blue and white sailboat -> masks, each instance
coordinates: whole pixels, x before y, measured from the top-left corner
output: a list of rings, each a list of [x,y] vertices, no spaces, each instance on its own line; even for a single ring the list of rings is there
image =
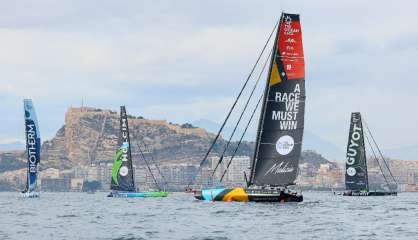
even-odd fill
[[[39,193],[36,190],[37,183],[38,167],[40,160],[41,141],[40,136],[39,128],[36,114],[34,106],[31,99],[24,99],[24,106],[25,128],[26,147],[27,159],[27,172],[26,187],[21,193],[23,197],[34,198],[39,197]]]

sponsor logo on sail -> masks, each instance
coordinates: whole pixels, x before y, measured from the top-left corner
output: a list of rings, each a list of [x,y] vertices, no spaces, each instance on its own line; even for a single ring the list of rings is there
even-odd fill
[[[285,42],[286,43],[290,43],[295,44],[296,42],[297,41],[293,38],[290,38],[290,37],[286,39]]]
[[[37,171],[36,165],[38,161],[37,159],[36,142],[36,131],[35,126],[32,122],[31,124],[27,124],[26,128],[27,130],[27,149],[29,165],[29,172],[32,173],[36,173]]]
[[[129,145],[128,143],[124,143],[122,147],[122,162],[124,162],[128,161],[128,157]]]
[[[128,171],[128,167],[124,166],[123,165],[120,169],[119,174],[124,177],[128,175],[129,169]]]
[[[292,18],[290,16],[286,16],[284,19],[284,34],[287,35],[294,35],[292,34],[300,32],[300,29],[296,28],[293,28],[292,23]]]
[[[348,147],[347,152],[347,156],[346,163],[347,165],[351,165],[355,164],[357,155],[358,153],[359,142],[361,138],[361,134],[362,128],[357,125],[356,122],[359,120],[357,119],[353,119],[353,132],[351,133]]]
[[[352,119],[352,131],[350,135],[347,151],[346,166],[347,164],[346,174],[351,177],[355,176],[358,174],[356,168],[355,170],[355,165],[359,163],[355,161],[358,159],[358,158],[360,143],[362,136],[362,130],[361,123],[359,124],[360,119],[357,115],[353,114]]]
[[[263,175],[265,176],[269,174],[274,174],[289,173],[294,171],[294,168],[291,166],[289,166],[289,162],[283,163],[285,162],[279,162],[281,163],[276,163]]]
[[[284,135],[277,140],[276,145],[276,151],[281,155],[286,155],[290,153],[293,150],[294,146],[294,140],[291,136],[287,135]]]
[[[348,167],[346,171],[349,176],[353,176],[356,175],[356,172],[355,168],[351,167]]]

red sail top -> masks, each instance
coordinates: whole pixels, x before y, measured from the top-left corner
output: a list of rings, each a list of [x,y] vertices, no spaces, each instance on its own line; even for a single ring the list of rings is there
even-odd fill
[[[285,77],[289,80],[305,78],[304,57],[302,41],[301,24],[300,25],[299,15],[293,14],[284,14],[280,24],[279,33],[278,32],[279,38],[277,44],[277,54],[281,61],[283,65],[283,72],[280,73],[283,79]]]

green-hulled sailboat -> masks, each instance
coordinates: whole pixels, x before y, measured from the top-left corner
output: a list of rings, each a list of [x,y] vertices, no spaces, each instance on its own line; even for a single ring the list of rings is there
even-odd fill
[[[136,191],[134,176],[134,172],[132,163],[131,146],[129,132],[128,121],[125,106],[120,106],[120,130],[118,144],[119,148],[116,152],[115,156],[115,160],[112,169],[111,185],[110,187],[111,191],[107,197],[121,197],[125,198],[138,197],[166,197],[168,193],[159,189],[159,191],[155,191],[143,192]]]

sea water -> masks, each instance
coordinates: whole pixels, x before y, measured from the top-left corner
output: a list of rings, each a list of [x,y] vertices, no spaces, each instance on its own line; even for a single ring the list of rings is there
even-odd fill
[[[278,204],[222,202],[207,202],[194,200],[192,194],[174,193],[165,198],[134,198],[126,199],[106,197],[107,193],[99,192],[94,194],[78,193],[44,193],[37,199],[29,199],[21,198],[19,193],[0,193],[0,239],[40,239],[127,239],[278,239],[418,239],[418,193],[401,193],[397,196],[373,197],[347,197],[336,195],[330,192],[304,192],[304,203]]]

